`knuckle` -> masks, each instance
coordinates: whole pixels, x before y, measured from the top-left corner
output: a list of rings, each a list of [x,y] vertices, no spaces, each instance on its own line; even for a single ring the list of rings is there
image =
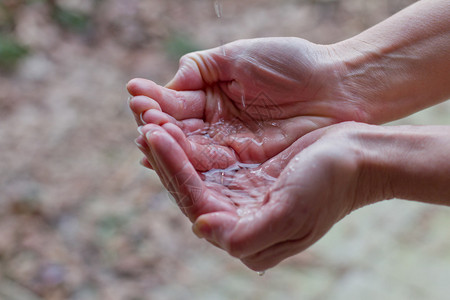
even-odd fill
[[[192,52],[194,53],[189,53],[185,54],[181,57],[179,61],[180,65],[180,66],[184,66],[192,64],[194,61],[195,63],[195,56],[197,55],[196,52]]]
[[[179,62],[181,66],[182,65],[186,63],[190,58],[189,59],[189,54],[185,54],[180,58]]]

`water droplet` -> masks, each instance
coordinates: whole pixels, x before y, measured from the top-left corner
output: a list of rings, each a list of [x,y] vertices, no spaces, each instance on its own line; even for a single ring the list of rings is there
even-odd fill
[[[265,271],[259,271],[256,273],[260,276],[264,276],[265,275]]]
[[[246,108],[245,97],[244,92],[242,92],[241,98],[241,102],[244,109]]]
[[[220,18],[222,17],[222,5],[221,0],[215,0],[214,4],[215,12],[217,17]]]
[[[224,46],[223,46],[225,43],[223,39],[221,39],[220,43],[222,46],[221,45],[222,55],[225,56],[226,56],[226,51]]]

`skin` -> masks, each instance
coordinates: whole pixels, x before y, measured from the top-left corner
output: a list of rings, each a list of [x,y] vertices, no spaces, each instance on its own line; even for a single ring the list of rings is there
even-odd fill
[[[449,127],[381,127],[361,123],[379,124],[394,120],[450,98],[450,46],[450,3],[446,0],[425,0],[420,1],[383,22],[348,40],[332,45],[317,45],[298,38],[274,38],[237,41],[219,48],[189,54],[181,59],[179,72],[165,88],[148,80],[134,79],[127,86],[132,97],[130,104],[142,133],[136,142],[145,155],[143,165],[155,170],[168,190],[173,194],[182,210],[194,224],[193,229],[195,233],[240,259],[253,270],[264,270],[305,249],[319,239],[337,222],[350,212],[362,206],[395,197],[444,205],[450,200],[448,155],[450,148]],[[206,171],[234,166],[238,163],[257,163],[259,167],[244,168],[234,172],[223,171],[226,176],[207,176]]]
[[[198,169],[224,168],[238,161],[248,163],[261,163],[282,151],[300,137],[312,130],[345,120],[366,121],[365,112],[352,101],[345,98],[342,94],[340,102],[335,100],[336,95],[329,91],[337,80],[336,75],[331,70],[338,69],[338,63],[325,46],[317,45],[298,38],[274,38],[268,39],[242,40],[211,50],[189,54],[181,59],[179,71],[172,82],[165,87],[161,87],[148,80],[140,79],[132,80],[128,85],[129,92],[135,97],[130,104],[140,123],[156,123],[164,116],[147,110],[161,110],[179,121],[177,125],[184,130],[195,151],[190,151],[189,155]],[[201,159],[206,156],[213,158],[206,161]]]
[[[450,148],[450,126],[416,126],[384,127],[352,122],[347,122],[317,130],[302,137],[281,153],[249,172],[245,170],[235,173],[227,183],[204,181],[192,165],[180,145],[166,129],[172,125],[168,123],[162,126],[150,124],[143,127],[140,142],[146,143],[142,150],[148,157],[152,157],[163,183],[174,196],[183,212],[194,222],[193,229],[198,236],[204,238],[238,258],[251,269],[261,271],[273,267],[284,259],[306,249],[319,239],[337,222],[351,212],[363,206],[396,197],[436,204],[450,205],[450,163],[448,159]]]

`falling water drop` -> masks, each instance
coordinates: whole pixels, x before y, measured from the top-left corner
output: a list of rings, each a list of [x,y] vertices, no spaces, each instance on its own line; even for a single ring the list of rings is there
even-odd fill
[[[222,19],[223,13],[223,9],[222,0],[214,0],[214,8],[216,16],[220,22],[221,26],[223,26],[223,24],[221,24],[223,21],[223,17]],[[225,44],[225,40],[222,33],[219,32],[219,39],[220,45],[224,45]],[[225,47],[221,46],[222,52],[222,53],[225,57],[226,55]]]
[[[217,17],[220,18],[222,17],[222,5],[221,0],[215,0],[214,3],[215,12]]]
[[[264,276],[265,275],[265,271],[259,271],[256,273],[260,276]]]

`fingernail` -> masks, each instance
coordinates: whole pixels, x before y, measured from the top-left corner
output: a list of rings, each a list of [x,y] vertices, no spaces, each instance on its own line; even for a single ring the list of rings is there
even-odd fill
[[[144,150],[144,148],[138,141],[138,139],[135,139],[134,142],[137,146],[139,149]]]
[[[130,105],[132,98],[133,100],[133,96],[130,95],[127,100],[129,106],[129,103]]]
[[[148,124],[146,123],[148,122],[144,121],[143,116],[144,112],[140,114],[140,119],[143,124]]]
[[[150,138],[154,133],[153,131],[148,131],[145,136],[148,141]]]
[[[144,135],[143,131],[142,130],[143,126],[139,126],[137,129],[137,131],[138,131],[140,135]]]

